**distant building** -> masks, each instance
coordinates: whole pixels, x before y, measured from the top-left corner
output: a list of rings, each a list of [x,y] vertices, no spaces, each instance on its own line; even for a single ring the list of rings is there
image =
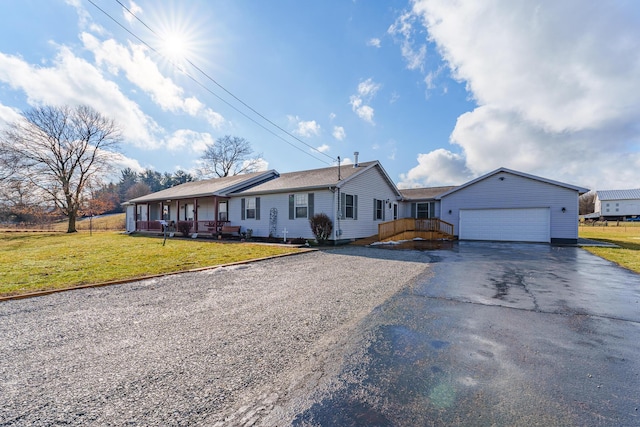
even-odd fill
[[[595,206],[594,213],[586,216],[584,218],[615,220],[635,219],[636,217],[640,217],[640,189],[632,189],[628,190],[604,190],[596,192]]]

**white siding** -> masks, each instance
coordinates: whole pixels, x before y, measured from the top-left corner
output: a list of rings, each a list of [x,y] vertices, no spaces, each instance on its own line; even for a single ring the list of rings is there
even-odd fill
[[[516,208],[549,208],[551,225],[550,232],[551,239],[578,239],[578,196],[577,191],[567,188],[504,172],[500,172],[477,182],[467,187],[454,192],[441,200],[441,219],[454,224],[454,234],[458,235],[459,229],[459,209],[493,209]],[[566,212],[561,212],[564,207]]]
[[[277,210],[276,234],[272,237],[284,238],[284,229],[287,229],[287,238],[295,238],[314,239],[315,237],[311,231],[308,218],[289,219],[289,194],[314,194],[314,214],[324,212],[335,222],[333,212],[333,193],[327,190],[309,191],[291,192],[259,195],[260,199],[260,219],[241,219],[241,199],[255,196],[233,197],[229,202],[229,218],[232,225],[240,225],[243,232],[251,228],[255,237],[268,237],[270,233],[270,213],[272,208]]]
[[[336,239],[351,239],[368,237],[378,233],[378,224],[393,219],[393,210],[392,206],[397,197],[395,191],[390,186],[378,168],[372,168],[365,173],[355,177],[344,184],[340,191],[342,193],[356,195],[358,196],[358,207],[357,220],[345,218],[334,221],[334,227],[342,232]],[[374,199],[384,200],[384,221],[378,220],[374,220]],[[391,206],[386,202],[387,198],[391,202]],[[398,217],[402,217],[401,211]]]
[[[601,202],[601,208],[600,212],[602,216],[625,216],[640,215],[640,200],[606,200]]]

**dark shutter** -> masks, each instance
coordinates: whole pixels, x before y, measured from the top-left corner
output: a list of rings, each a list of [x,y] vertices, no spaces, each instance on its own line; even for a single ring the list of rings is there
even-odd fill
[[[344,219],[346,218],[346,195],[345,193],[341,193],[341,201],[340,199],[341,206],[340,210],[341,218]]]
[[[289,219],[292,220],[295,218],[295,197],[292,193],[290,196],[289,194]]]
[[[374,198],[373,201],[373,220],[376,221],[377,219],[377,204],[378,200]]]
[[[355,220],[359,219],[357,217],[358,196],[356,195],[354,195],[353,198],[354,205],[353,210],[353,219]]]
[[[417,210],[416,203],[411,203],[411,218],[417,218]]]
[[[309,193],[308,196],[308,218],[312,218],[314,215],[314,193]]]
[[[256,208],[255,214],[255,218],[256,220],[260,220],[260,197],[256,197],[255,202],[255,210]]]
[[[245,200],[243,197],[241,200],[241,220],[245,220]]]

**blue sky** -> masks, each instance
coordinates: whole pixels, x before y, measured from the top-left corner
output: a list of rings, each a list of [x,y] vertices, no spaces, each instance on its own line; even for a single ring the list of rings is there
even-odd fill
[[[634,1],[585,2],[581,0],[519,0],[453,1],[445,0],[338,1],[250,0],[121,1],[138,19],[111,0],[52,0],[3,0],[0,16],[0,126],[17,119],[19,112],[40,104],[88,104],[116,120],[124,132],[122,167],[196,171],[204,145],[224,135],[244,137],[262,157],[264,168],[285,172],[330,166],[339,155],[343,162],[352,162],[356,150],[361,161],[379,160],[399,187],[459,184],[502,166],[593,189],[639,188],[640,182],[640,4]]]

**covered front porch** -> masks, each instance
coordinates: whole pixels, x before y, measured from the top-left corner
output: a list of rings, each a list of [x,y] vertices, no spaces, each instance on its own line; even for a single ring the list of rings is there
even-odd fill
[[[149,232],[158,233],[163,231],[165,225],[171,225],[175,231],[191,234],[208,234],[213,235],[220,234],[224,226],[230,225],[228,214],[228,198],[217,196],[207,197],[157,201],[142,203],[136,203],[134,208],[135,218],[135,232]]]

